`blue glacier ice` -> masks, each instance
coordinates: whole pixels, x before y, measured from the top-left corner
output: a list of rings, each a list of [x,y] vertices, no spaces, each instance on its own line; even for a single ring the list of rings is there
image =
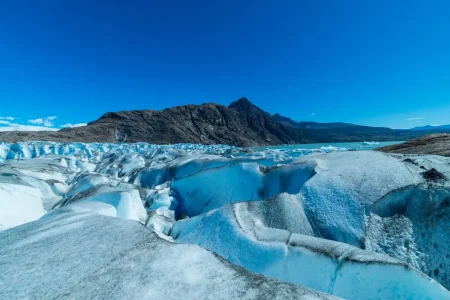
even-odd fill
[[[111,292],[87,285],[92,278],[81,274],[111,274],[96,283],[108,287],[120,283],[121,289],[115,297],[120,298],[133,287],[141,289],[142,294],[129,294],[144,298],[160,297],[175,298],[185,290],[187,298],[207,298],[207,282],[215,282],[220,288],[210,298],[229,293],[236,298],[261,299],[261,294],[273,289],[280,298],[330,299],[334,296],[350,299],[450,299],[450,183],[450,159],[431,155],[390,155],[373,151],[351,151],[345,147],[323,146],[311,150],[290,146],[282,147],[240,148],[223,145],[176,145],[124,144],[27,142],[12,144],[0,143],[0,240],[3,246],[0,251],[0,262],[11,276],[0,277],[0,298],[19,299],[47,293],[53,297],[84,298]],[[85,252],[98,254],[76,273],[77,257],[85,257]],[[49,283],[52,277],[65,276],[70,279],[67,285],[59,289]],[[105,263],[132,247],[139,244],[138,249],[130,252],[114,264]],[[176,286],[170,296],[163,291],[168,285]],[[27,270],[33,258],[37,259],[34,272]],[[61,260],[46,255],[45,251],[60,254]],[[34,282],[20,292],[20,282]],[[426,172],[438,172],[439,178],[426,176]],[[183,267],[194,270],[185,277]],[[63,247],[77,241],[80,246]],[[204,262],[211,262],[211,268],[205,269]],[[138,280],[145,273],[146,282]],[[201,286],[198,291],[189,284]],[[180,254],[192,250],[192,255]]]

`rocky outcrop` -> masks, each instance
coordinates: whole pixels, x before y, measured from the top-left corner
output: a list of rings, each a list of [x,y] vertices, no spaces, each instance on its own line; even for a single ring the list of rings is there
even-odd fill
[[[404,143],[400,144],[377,148],[376,150],[389,153],[416,154],[430,154],[446,156],[450,157],[450,134],[443,133],[439,134],[432,134],[428,135],[408,141]]]

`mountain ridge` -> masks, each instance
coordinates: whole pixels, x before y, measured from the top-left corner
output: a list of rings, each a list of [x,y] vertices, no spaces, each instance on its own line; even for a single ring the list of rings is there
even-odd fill
[[[108,112],[85,126],[70,128],[65,128],[58,131],[22,132],[0,132],[0,141],[7,142],[37,141],[78,142],[107,142],[112,143],[133,142],[146,142],[156,144],[196,143],[205,144],[225,144],[239,146],[255,146],[289,144],[373,141],[402,141],[425,135],[429,131],[398,130],[381,127],[374,127],[345,123],[336,122],[332,123],[298,122],[278,114],[272,115],[255,105],[246,98],[242,97],[227,106],[211,102],[198,105],[191,104],[173,107],[160,110],[137,110],[113,112]]]
[[[450,124],[446,125],[432,125],[418,126],[411,129],[412,130],[418,131],[419,130],[450,130]]]

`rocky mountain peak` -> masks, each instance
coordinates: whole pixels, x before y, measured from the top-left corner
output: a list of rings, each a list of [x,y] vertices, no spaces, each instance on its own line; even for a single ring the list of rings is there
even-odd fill
[[[227,107],[240,111],[241,112],[243,112],[254,109],[255,108],[260,109],[257,107],[252,103],[245,97],[243,97],[233,102]]]

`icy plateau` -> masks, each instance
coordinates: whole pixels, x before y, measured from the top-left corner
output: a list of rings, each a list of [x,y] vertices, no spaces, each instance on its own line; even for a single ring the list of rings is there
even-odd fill
[[[122,144],[26,142],[13,144],[0,143],[0,299],[341,299],[450,299],[450,158],[427,155],[386,154],[374,151],[347,151],[342,148],[303,149],[290,147],[274,149],[239,148],[222,145],[178,145]]]

